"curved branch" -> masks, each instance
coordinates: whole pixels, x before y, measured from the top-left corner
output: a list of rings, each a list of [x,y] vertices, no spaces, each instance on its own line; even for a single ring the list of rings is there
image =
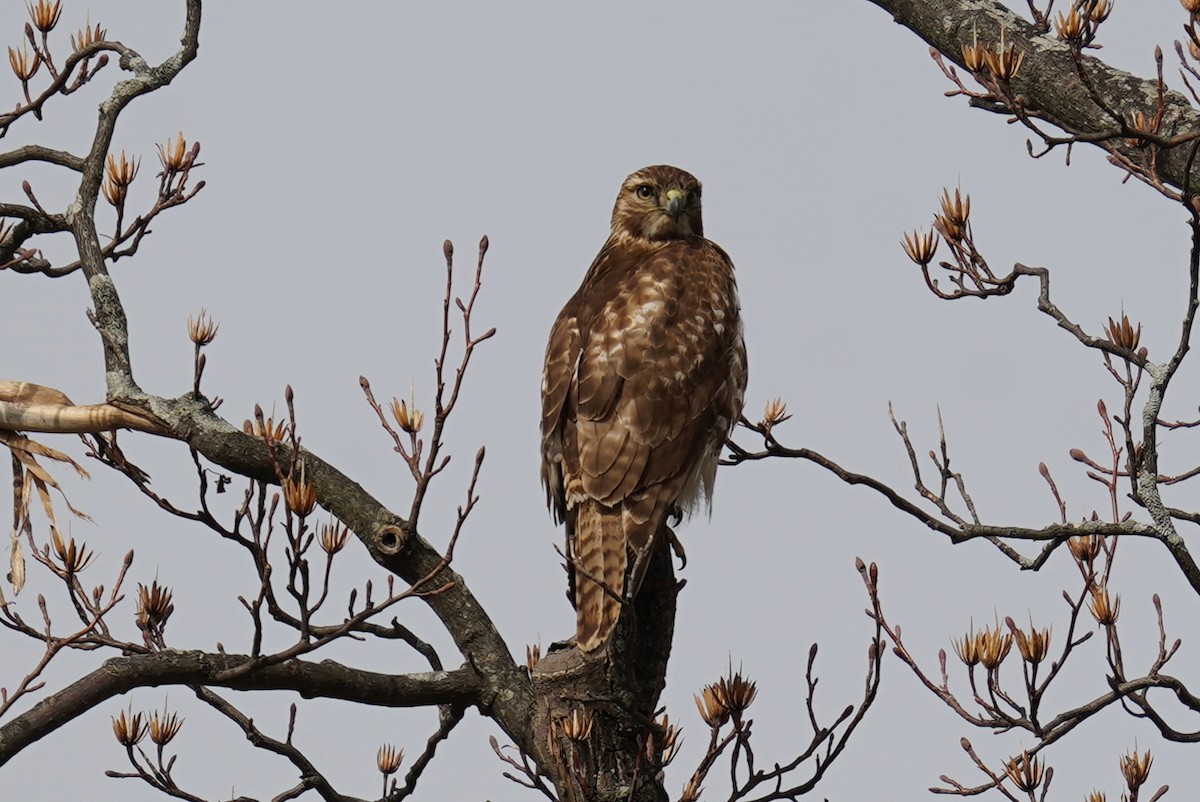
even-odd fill
[[[76,171],[82,171],[85,162],[82,158],[71,153],[35,144],[31,144],[0,154],[0,169],[28,162],[39,161],[61,166]]]
[[[1109,523],[1098,521],[1053,524],[1037,529],[1011,526],[976,524],[957,525],[943,521],[903,496],[887,484],[873,477],[848,470],[818,452],[805,448],[794,449],[782,446],[772,440],[762,450],[752,452],[738,447],[724,464],[736,464],[775,457],[802,459],[812,462],[833,474],[847,484],[866,486],[880,494],[894,506],[930,528],[945,535],[955,544],[978,538],[1002,538],[1033,541],[1059,541],[1079,535],[1115,535],[1160,538],[1159,532],[1151,526],[1140,522]],[[1027,565],[1023,562],[1021,567],[1034,568],[1032,561]]]
[[[91,79],[98,71],[106,65],[108,57],[105,51],[116,53],[123,61],[131,55],[136,55],[131,50],[118,42],[97,41],[80,48],[72,53],[65,61],[62,69],[37,97],[32,99],[26,104],[11,112],[0,114],[0,137],[6,135],[10,127],[21,117],[31,113],[40,117],[42,109],[51,98],[58,94],[68,94]],[[79,63],[83,65],[73,88],[67,85],[75,66]],[[90,72],[86,71],[89,59],[100,56],[96,68]],[[77,170],[82,167],[63,164]],[[197,10],[200,3],[196,0]]]
[[[1136,705],[1154,725],[1166,740],[1185,743],[1200,743],[1200,730],[1185,731],[1174,728],[1166,720],[1148,701],[1145,690],[1129,694],[1129,700]],[[1171,691],[1181,703],[1194,711],[1200,711],[1200,699],[1190,692],[1184,683],[1175,677],[1164,675],[1156,675],[1153,682],[1143,680],[1139,682],[1145,689],[1162,688]]]
[[[11,203],[0,203],[0,217],[24,220],[30,223],[30,227],[33,233],[55,233],[67,230],[67,223],[61,215],[50,215],[43,211],[34,207]]]
[[[237,669],[257,662],[249,656],[168,650],[152,654],[115,658],[0,727],[0,766],[28,746],[105,701],[139,687],[166,685],[214,685],[239,690],[292,690],[307,698],[328,698],[387,707],[411,707],[441,704],[480,705],[484,686],[477,672],[470,666],[451,671],[395,675],[381,674],[348,667],[329,660],[316,663],[295,660],[238,673]]]

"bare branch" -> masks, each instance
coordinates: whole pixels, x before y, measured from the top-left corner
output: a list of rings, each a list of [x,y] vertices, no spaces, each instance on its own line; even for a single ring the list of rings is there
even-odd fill
[[[0,726],[0,766],[29,745],[101,703],[135,688],[175,684],[220,686],[236,690],[293,690],[306,697],[321,697],[385,707],[411,707],[444,704],[466,706],[479,704],[485,687],[480,675],[469,666],[451,671],[390,675],[350,668],[328,659],[314,664],[297,659],[278,664],[262,666],[257,659],[248,656],[170,651],[114,659]],[[251,671],[239,670],[250,665]]]
[[[196,687],[195,692],[198,698],[211,706],[242,729],[248,741],[256,747],[283,757],[293,764],[300,774],[300,782],[298,786],[275,799],[289,799],[297,797],[306,790],[314,790],[325,802],[366,802],[357,798],[343,795],[337,792],[329,781],[293,743],[291,737],[295,722],[296,706],[292,705],[287,739],[283,741],[271,738],[263,733],[250,718],[216,693],[207,688]]]

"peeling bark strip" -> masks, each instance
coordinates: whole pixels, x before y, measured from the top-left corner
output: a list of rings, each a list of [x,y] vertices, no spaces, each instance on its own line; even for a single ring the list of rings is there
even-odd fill
[[[0,429],[53,433],[97,434],[122,428],[165,435],[169,433],[155,422],[110,404],[76,405],[63,393],[56,389],[28,382],[0,380]]]
[[[1121,139],[1122,129],[1128,129],[1138,111],[1151,120],[1158,112],[1158,83],[1119,70],[1090,55],[1081,56],[1081,65],[1111,113],[1097,104],[1079,76],[1069,48],[1051,32],[1046,33],[995,0],[870,0],[955,64],[963,68],[962,46],[971,45],[975,38],[989,46],[996,44],[1003,28],[1006,42],[1025,54],[1022,67],[1011,83],[1012,92],[1026,105],[1026,111],[1075,135],[1089,139],[1111,137],[1110,147],[1134,161],[1141,161],[1140,150]],[[1200,133],[1200,114],[1179,91],[1167,91],[1164,97],[1164,115],[1157,135],[1167,142]],[[1180,145],[1162,150],[1157,159],[1157,173],[1162,182],[1182,190],[1191,147]],[[1200,176],[1193,171],[1192,187],[1200,186]]]
[[[161,434],[166,432],[154,422],[109,404],[84,405],[26,404],[0,401],[0,429],[50,433],[97,434],[118,429],[126,429]]]

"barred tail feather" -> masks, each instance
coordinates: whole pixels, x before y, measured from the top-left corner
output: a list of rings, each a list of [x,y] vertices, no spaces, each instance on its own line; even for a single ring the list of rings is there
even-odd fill
[[[591,499],[581,503],[576,510],[575,527],[574,559],[577,569],[575,577],[575,603],[577,615],[576,643],[582,651],[592,652],[606,644],[620,616],[627,563],[625,534],[620,511],[606,508]]]

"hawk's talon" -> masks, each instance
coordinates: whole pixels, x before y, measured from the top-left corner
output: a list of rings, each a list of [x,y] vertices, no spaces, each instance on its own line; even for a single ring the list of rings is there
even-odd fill
[[[671,548],[676,557],[680,560],[680,564],[679,569],[681,570],[686,567],[687,561],[687,556],[683,545],[674,532],[670,527],[666,527],[666,531]]]

